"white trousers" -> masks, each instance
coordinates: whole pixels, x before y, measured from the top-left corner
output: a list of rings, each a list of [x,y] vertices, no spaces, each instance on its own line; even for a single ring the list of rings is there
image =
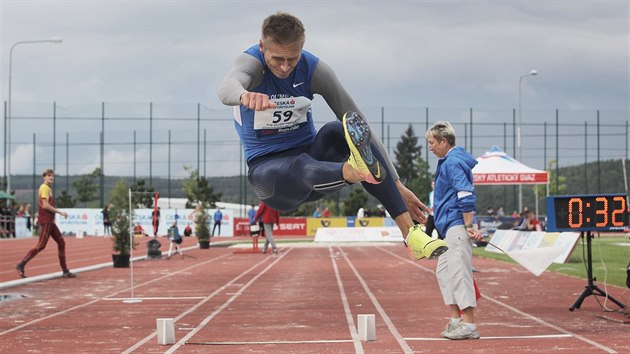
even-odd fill
[[[436,272],[437,279],[445,305],[457,305],[461,310],[471,307],[476,307],[476,300],[472,274],[472,249],[473,242],[463,225],[459,225],[448,228],[445,239],[449,248],[445,253],[439,256]]]

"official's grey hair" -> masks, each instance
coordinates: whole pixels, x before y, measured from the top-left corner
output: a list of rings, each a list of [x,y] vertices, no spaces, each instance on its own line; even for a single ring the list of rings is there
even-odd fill
[[[432,136],[438,141],[442,141],[442,140],[446,139],[450,146],[456,146],[456,140],[455,131],[452,125],[447,121],[439,121],[434,123],[432,127],[427,131],[427,137]]]

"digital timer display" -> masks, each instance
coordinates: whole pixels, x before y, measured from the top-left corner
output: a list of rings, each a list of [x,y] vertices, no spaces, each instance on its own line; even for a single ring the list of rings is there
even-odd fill
[[[547,231],[598,231],[621,230],[625,229],[628,225],[628,207],[625,194],[610,194],[606,195],[585,195],[563,196],[547,196],[547,212],[548,214],[547,225]]]

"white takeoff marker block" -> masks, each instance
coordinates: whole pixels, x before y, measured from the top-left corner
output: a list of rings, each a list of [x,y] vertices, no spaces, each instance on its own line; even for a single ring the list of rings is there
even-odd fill
[[[157,324],[157,338],[158,344],[162,345],[173,344],[175,343],[175,332],[174,319],[170,318],[159,318],[156,320]]]
[[[358,333],[360,341],[372,341],[376,340],[375,321],[375,314],[358,314]]]

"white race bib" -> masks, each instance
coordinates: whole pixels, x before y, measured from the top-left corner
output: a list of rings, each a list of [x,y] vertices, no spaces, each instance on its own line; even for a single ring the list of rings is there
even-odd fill
[[[276,108],[263,111],[256,111],[254,115],[254,128],[257,136],[278,134],[284,132],[296,130],[307,123],[307,114],[311,107],[312,101],[304,96],[296,97],[276,99],[270,99],[271,102],[275,102],[277,106]]]

